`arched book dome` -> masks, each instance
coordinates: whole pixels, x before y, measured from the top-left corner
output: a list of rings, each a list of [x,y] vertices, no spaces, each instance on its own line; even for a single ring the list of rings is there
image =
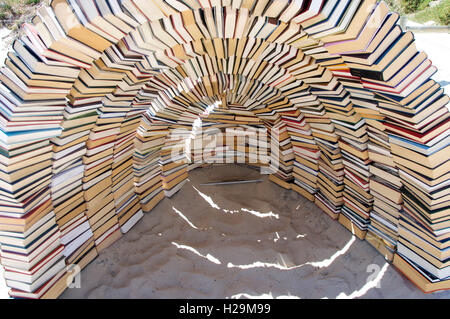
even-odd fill
[[[449,127],[448,98],[438,84],[430,78],[437,70],[424,52],[417,52],[412,32],[403,32],[398,23],[399,15],[390,12],[385,2],[353,0],[330,1],[318,0],[108,0],[53,0],[50,5],[40,7],[31,22],[23,25],[23,34],[13,44],[0,74],[1,138],[0,242],[1,259],[11,297],[50,298],[60,296],[72,271],[65,265],[77,265],[81,269],[124,233],[163,199],[171,196],[182,187],[190,170],[206,163],[236,161],[258,166],[274,182],[307,198],[361,239],[366,239],[407,277],[425,292],[450,288],[448,257],[450,215],[449,204]],[[231,133],[232,143],[225,142]]]

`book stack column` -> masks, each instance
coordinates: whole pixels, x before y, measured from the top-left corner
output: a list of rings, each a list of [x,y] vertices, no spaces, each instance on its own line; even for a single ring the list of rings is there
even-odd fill
[[[121,123],[120,130],[114,145],[112,169],[112,188],[116,213],[118,217],[120,228],[123,234],[129,231],[143,215],[139,199],[134,188],[133,165],[134,143],[135,134],[140,122],[140,118],[144,110],[140,109],[124,108],[125,114]]]
[[[90,225],[93,232],[96,245],[99,252],[120,237],[121,234],[119,228],[118,220],[115,210],[114,199],[112,191],[112,167],[114,156],[114,146],[117,136],[120,131],[120,120],[116,121],[120,114],[113,106],[108,106],[108,100],[106,100],[104,105],[99,109],[99,117],[94,128],[91,130],[87,144],[87,152],[83,159],[86,166],[83,188],[88,209],[88,216]]]
[[[165,138],[164,145],[161,150],[161,157],[160,162],[162,166],[162,181],[164,192],[166,197],[172,197],[186,182],[188,176],[187,169],[190,149],[186,149],[185,138],[184,134],[175,133],[169,130],[169,134]]]
[[[435,290],[447,284],[450,280],[450,275],[448,261],[448,224],[449,226],[448,187],[450,165],[448,160],[450,127],[450,115],[446,106],[449,101],[448,96],[444,95],[443,90],[433,80],[429,80],[407,96],[399,96],[395,104],[392,100],[380,103],[380,111],[387,116],[384,123],[389,139],[393,161],[398,168],[399,175],[402,185],[402,209],[399,217],[397,252],[394,257],[394,263],[414,282],[425,291]],[[393,107],[400,110],[393,113]]]
[[[372,196],[369,191],[369,175],[370,177],[369,165],[370,161],[368,156],[367,143],[368,138],[366,130],[365,120],[354,109],[353,104],[350,98],[350,94],[343,90],[342,93],[333,95],[329,94],[321,96],[321,100],[329,111],[327,114],[331,117],[335,130],[336,134],[340,137],[339,144],[344,166],[344,204],[341,211],[340,222],[355,234],[359,239],[364,239],[370,220],[370,212],[372,209]],[[339,83],[338,87],[343,87]]]
[[[365,239],[389,260],[392,260],[397,245],[398,235],[398,225],[399,213],[401,210],[402,199],[401,192],[402,184],[399,176],[398,169],[392,158],[391,149],[389,142],[389,137],[382,122],[380,121],[366,119],[369,139],[368,146],[369,159],[372,161],[370,165],[370,192],[374,198],[373,209],[370,214],[371,222]]]
[[[292,189],[311,201],[314,201],[314,196],[318,189],[317,185],[318,163],[320,152],[318,147],[313,137],[310,127],[306,121],[304,116],[298,110],[293,112],[285,112],[281,120],[286,123],[288,133],[289,133],[295,157],[294,160],[293,173],[294,181],[292,185]]]
[[[7,285],[11,288],[10,295],[16,297],[38,298],[50,293],[49,289],[65,275],[66,259],[64,255],[64,247],[61,242],[61,232],[56,219],[52,198],[53,146],[48,140],[61,134],[60,124],[70,86],[79,71],[68,67],[68,63],[54,61],[54,66],[40,72],[36,69],[45,65],[36,63],[27,67],[25,63],[32,63],[30,58],[34,53],[37,57],[43,49],[42,43],[36,42],[35,30],[30,26],[22,37],[14,42],[13,47],[17,48],[16,52],[9,52],[10,64],[16,72],[4,67],[0,71],[0,101],[3,124],[0,133],[1,146],[0,163],[2,173],[0,182],[2,185],[0,193],[0,260],[5,270],[4,274]],[[48,64],[52,66],[53,60],[49,59]],[[61,80],[61,86],[54,85]],[[66,70],[67,76],[60,75]]]
[[[138,196],[144,213],[148,212],[162,200],[165,196],[162,185],[162,180],[161,175],[162,171],[161,158],[161,150],[164,144],[165,138],[168,133],[168,124],[161,121],[152,120],[147,111],[144,116],[138,129],[134,140],[135,152],[133,156],[133,165],[135,190]]]
[[[336,135],[334,127],[323,104],[317,99],[314,104],[301,108],[311,129],[312,134],[320,151],[318,163],[317,185],[319,190],[315,195],[314,203],[319,207],[333,219],[337,219],[340,213],[343,202],[344,178],[344,173],[341,153],[338,144],[339,136]]]
[[[293,173],[294,153],[292,148],[291,139],[288,133],[286,124],[280,119],[268,130],[270,133],[270,139],[271,159],[269,168],[273,171],[269,178],[272,181],[284,188],[289,189],[291,188],[291,182],[293,179]]]
[[[57,222],[61,230],[61,241],[65,246],[64,252],[67,264],[80,264],[77,259],[85,255],[92,259],[97,256],[93,235],[86,215],[87,209],[82,186],[85,168],[83,157],[86,153],[86,144],[91,130],[94,126],[98,118],[97,109],[101,104],[99,97],[79,99],[71,98],[63,114],[65,119],[62,125],[63,130],[60,136],[51,139],[53,146],[53,166],[52,189],[52,199]],[[86,264],[90,261],[86,260]]]

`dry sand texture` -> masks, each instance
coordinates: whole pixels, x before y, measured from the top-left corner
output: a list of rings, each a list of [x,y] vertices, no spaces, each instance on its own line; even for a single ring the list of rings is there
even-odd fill
[[[237,164],[198,169],[191,172],[188,183],[171,198],[167,198],[148,214],[127,234],[105,251],[81,273],[81,288],[67,289],[61,298],[237,298],[241,297],[294,298],[424,298],[450,298],[450,291],[425,295],[387,263],[382,256],[365,241],[360,241],[338,223],[330,218],[313,204],[292,191],[285,190],[267,180],[267,176],[260,176],[258,171]],[[260,183],[225,186],[202,186],[198,184],[233,177],[265,180]]]

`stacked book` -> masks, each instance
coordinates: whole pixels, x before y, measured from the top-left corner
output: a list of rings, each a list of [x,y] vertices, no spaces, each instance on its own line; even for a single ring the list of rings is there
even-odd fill
[[[165,138],[164,145],[161,150],[161,157],[160,161],[162,168],[161,178],[164,191],[166,197],[171,197],[186,183],[188,175],[187,170],[189,159],[190,150],[186,149],[184,132],[179,133],[169,131],[169,133]]]
[[[240,152],[245,154],[244,163],[251,164],[249,165],[268,167],[269,163],[269,158],[270,154],[269,149],[270,138],[264,125],[260,124],[249,124],[247,125],[240,125],[240,127],[245,133],[245,138],[241,142],[242,144],[237,148]]]
[[[309,124],[313,135],[320,151],[320,156],[318,160],[318,170],[317,181],[318,191],[315,195],[315,203],[318,206],[333,219],[338,219],[341,209],[344,202],[343,198],[344,182],[344,166],[342,162],[342,155],[340,151],[338,143],[339,137],[335,132],[335,128],[331,121],[329,112],[325,111],[324,102],[316,106],[316,111],[309,114]]]
[[[392,259],[392,252],[395,248],[396,218],[399,205],[381,198],[377,192],[372,188],[372,183],[383,181],[380,185],[388,185],[394,189],[399,189],[395,185],[395,175],[392,183],[385,182],[388,175],[384,175],[384,181],[378,177],[382,171],[395,174],[395,168],[389,153],[389,147],[384,142],[388,136],[383,136],[383,126],[381,121],[385,118],[380,114],[374,93],[365,88],[360,78],[371,72],[366,70],[373,66],[376,62],[394,42],[396,38],[401,32],[400,27],[395,25],[399,17],[396,13],[389,14],[385,2],[364,1],[357,12],[355,18],[359,16],[367,22],[353,26],[361,31],[359,36],[346,42],[343,36],[336,35],[325,38],[328,51],[341,54],[341,58],[345,64],[337,64],[330,68],[351,96],[352,109],[362,118],[367,121],[355,119],[350,123],[334,121],[341,139],[341,144],[344,156],[349,156],[349,144],[356,152],[350,154],[357,157],[346,163],[346,190],[357,190],[357,193],[347,193],[346,200],[343,211],[346,216],[353,217],[353,222],[361,237],[368,231],[366,239],[388,258]],[[352,170],[348,164],[357,165],[358,171]],[[384,210],[389,207],[392,215],[385,215]],[[392,206],[379,206],[388,201]],[[348,210],[353,207],[353,214]],[[355,183],[360,185],[355,189]]]
[[[65,245],[64,254],[68,265],[73,264],[77,258],[86,254],[92,258],[97,255],[92,232],[86,214],[87,209],[83,189],[83,181],[85,166],[81,157],[86,154],[85,143],[89,136],[89,132],[93,128],[98,117],[96,110],[99,105],[99,98],[87,100],[74,100],[68,104],[63,114],[65,119],[62,125],[63,131],[61,135],[52,139],[53,152],[52,200],[57,223],[61,231],[61,242]]]
[[[358,122],[350,132],[347,127],[340,127],[338,133],[342,136],[351,134],[367,145],[369,164],[369,176],[366,170],[360,170],[366,174],[360,174],[357,181],[360,186],[359,193],[365,196],[368,205],[372,196],[372,207],[370,213],[370,223],[367,227],[367,215],[363,214],[364,222],[359,228],[354,228],[362,231],[358,232],[363,236],[365,231],[365,239],[388,260],[391,261],[396,247],[397,227],[398,212],[401,208],[400,183],[396,169],[391,157],[387,134],[384,133],[384,127],[382,123],[384,117],[380,112],[378,108],[378,103],[373,92],[365,90],[362,85],[358,85],[343,78],[341,81],[350,95],[353,104],[353,108],[361,118],[366,119]],[[392,201],[389,197],[384,197],[378,192],[372,187],[372,183],[377,183],[388,193],[397,194]],[[357,52],[353,55],[349,54],[342,56],[344,60],[357,56]],[[361,189],[365,190],[370,189],[370,196],[368,196],[367,191],[361,193]],[[358,167],[362,168],[361,163]],[[399,15],[395,15],[396,19]]]
[[[374,198],[373,208],[370,213],[369,240],[390,260],[397,244],[398,251],[394,257],[394,264],[398,266],[402,272],[425,291],[431,291],[448,287],[448,274],[441,270],[448,266],[444,263],[445,258],[438,249],[445,249],[445,245],[440,244],[445,240],[444,228],[432,228],[434,220],[426,213],[438,209],[445,211],[445,194],[441,192],[446,176],[445,160],[437,161],[431,164],[428,158],[438,150],[446,151],[445,141],[428,153],[428,148],[436,145],[447,137],[448,112],[444,105],[449,102],[439,86],[429,78],[435,71],[425,53],[416,51],[412,32],[403,32],[396,24],[399,15],[388,14],[384,4],[378,3],[370,16],[382,16],[382,23],[375,27],[367,27],[363,32],[372,36],[359,38],[350,43],[332,45],[326,46],[333,52],[340,52],[350,75],[346,75],[344,70],[337,70],[335,74],[344,77],[346,89],[352,93],[352,101],[359,115],[366,119],[369,140],[368,147],[370,163],[369,168],[370,175],[369,189]],[[440,185],[435,188],[425,188],[436,185]],[[430,247],[424,244],[433,242]]]
[[[165,137],[168,133],[167,129],[168,125],[165,123],[152,120],[147,113],[145,114],[141,123],[137,130],[134,142],[135,151],[133,155],[133,167],[135,191],[139,198],[143,212],[148,212],[162,200],[165,196],[162,185],[161,172],[161,150],[164,144]]]
[[[201,134],[196,134],[190,141],[190,146],[191,152],[189,170],[195,166],[195,168],[205,163],[213,163],[214,159],[217,142],[217,140],[221,133],[220,129],[214,129],[214,126],[209,126],[207,127],[202,127]]]
[[[243,131],[241,127],[230,124],[225,127],[221,128],[221,132],[217,139],[220,143],[217,143],[216,150],[217,158],[219,163],[245,163],[245,154],[237,149],[240,147],[245,147],[245,139]]]
[[[246,110],[241,106],[228,101],[232,96],[228,95],[224,98],[227,100],[224,104],[229,105],[225,110],[223,107],[214,109],[208,114],[201,115],[202,123],[202,131],[204,138],[203,142],[205,150],[205,161],[229,162],[250,163],[262,165],[268,163],[268,134],[260,119],[251,112]],[[213,148],[217,153],[212,154]]]
[[[369,214],[371,206],[371,198],[368,187],[368,157],[365,143],[367,139],[364,120],[356,113],[350,96],[341,83],[335,80],[327,82],[311,83],[311,91],[318,97],[326,112],[324,118],[319,122],[311,124],[312,132],[321,150],[321,157],[319,163],[319,185],[320,193],[316,195],[319,206],[332,217],[337,219],[342,224],[360,238],[363,239],[369,222]],[[325,70],[322,77],[326,78],[329,71]]]
[[[367,134],[363,129],[357,133],[346,135],[346,133],[353,132],[364,126],[364,120],[360,119],[356,124],[345,122],[340,122],[336,120],[335,125],[337,133],[341,135],[339,145],[343,156],[344,172],[345,173],[344,180],[344,205],[342,209],[343,218],[346,217],[358,228],[355,233],[360,239],[364,238],[370,221],[370,213],[372,209],[373,198],[369,191],[369,178],[370,174],[369,167],[370,160],[368,156],[367,143]]]
[[[114,128],[118,131],[113,141],[112,163],[110,168],[112,181],[111,190],[113,197],[115,212],[121,233],[127,233],[143,215],[139,199],[134,190],[133,165],[134,143],[135,133],[140,123],[140,118],[146,108],[138,104],[134,106],[135,97],[149,76],[146,72],[137,71],[132,73],[136,63],[142,62],[142,56],[130,51],[123,42],[119,42],[116,50],[106,49],[106,55],[102,56],[102,60],[115,67],[113,71],[118,77],[122,73],[122,80],[112,93],[106,95],[101,109],[104,120],[104,124],[108,124],[108,128]],[[109,224],[111,225],[108,231],[104,233],[107,245],[115,240],[113,235],[115,231],[114,218],[105,218],[103,220],[104,227]],[[107,69],[102,66],[102,70]],[[120,235],[115,235],[117,239]]]
[[[367,144],[368,138],[364,119],[358,116],[358,113],[355,113],[353,108],[353,114],[345,114],[347,121],[343,121],[340,119],[333,119],[336,133],[340,136],[339,145],[343,159],[344,169],[344,203],[342,210],[341,223],[348,225],[348,221],[351,221],[354,232],[361,239],[365,237],[370,220],[370,213],[372,209],[372,196],[369,191],[369,178],[370,174],[369,167],[370,160],[368,155]],[[347,95],[342,101],[345,103],[352,103]]]
[[[216,134],[215,140],[215,144],[214,155],[211,159],[216,163],[233,163],[235,160],[234,137],[232,141],[228,138],[226,134],[228,129],[232,129],[233,125],[232,124],[228,124],[223,127],[218,127],[220,132]]]
[[[86,143],[86,155],[83,156],[83,162],[86,166],[83,181],[84,196],[87,204],[87,214],[98,252],[107,247],[121,236],[117,216],[115,212],[114,197],[112,191],[112,169],[114,146],[116,138],[120,131],[120,121],[116,122],[116,118],[120,116],[120,112],[116,112],[115,108],[104,104],[99,110],[99,115],[96,124],[89,134],[89,138]]]
[[[135,192],[133,172],[133,155],[135,150],[134,141],[137,129],[140,123],[140,118],[144,110],[128,110],[125,115],[121,123],[120,130],[114,145],[112,169],[112,188],[114,199],[116,213],[118,217],[120,229],[125,234],[132,226],[136,224],[139,219],[143,217],[143,213],[141,209],[140,200]]]
[[[53,146],[48,139],[61,134],[60,122],[64,119],[62,114],[66,103],[65,97],[77,75],[78,71],[69,67],[68,63],[60,62],[48,58],[46,63],[42,62],[41,45],[36,36],[36,30],[30,25],[26,25],[24,35],[13,43],[14,52],[9,52],[7,66],[0,70],[0,110],[2,117],[2,123],[0,131],[0,162],[1,167],[0,216],[1,223],[0,246],[0,260],[5,270],[7,285],[12,288],[9,294],[14,297],[37,298],[51,292],[54,285],[65,273],[66,260],[62,243],[60,227],[57,222],[52,201]]]
[[[401,194],[403,200],[399,218],[397,253],[394,257],[394,264],[424,291],[431,291],[448,287],[450,280],[446,255],[448,231],[448,187],[449,171],[447,155],[449,151],[449,133],[448,126],[450,115],[446,106],[449,101],[448,96],[444,95],[442,89],[432,80],[423,84],[410,94],[405,96],[383,94],[383,98],[389,101],[380,102],[380,111],[386,115],[385,127],[389,138],[392,157],[398,169],[400,181],[403,186]],[[391,97],[396,97],[396,102],[392,101]]]
[[[250,155],[259,150],[260,139],[235,135],[265,128],[270,136],[272,180],[305,196],[361,238],[365,238],[412,280],[425,291],[448,288],[450,284],[446,252],[448,244],[448,135],[449,130],[448,98],[430,77],[436,71],[425,53],[416,50],[412,33],[402,31],[397,24],[399,16],[389,12],[386,3],[375,0],[235,1],[181,1],[101,0],[89,1],[53,0],[50,7],[42,6],[30,24],[24,24],[22,36],[14,42],[5,67],[0,70],[1,154],[0,230],[1,258],[13,297],[55,297],[65,288],[66,264],[78,264],[82,267],[132,226],[166,196],[172,196],[186,182],[189,161],[204,160],[204,138],[195,133],[194,126],[209,130],[209,137],[222,140],[214,149],[207,145],[208,158],[251,163]],[[227,147],[226,128],[234,130],[233,140]]]
[[[291,139],[288,132],[286,123],[279,119],[270,129],[270,163],[269,168],[274,172],[269,176],[270,180],[285,188],[290,189],[293,178],[293,174],[294,154],[291,142]]]
[[[64,247],[61,242],[61,235],[51,204],[49,189],[47,188],[43,193],[34,195],[35,199],[34,207],[21,218],[16,217],[18,220],[13,224],[0,232],[1,252],[1,262],[4,269],[4,276],[7,285],[11,288],[10,295],[14,297],[25,297],[34,298],[38,297],[48,289],[47,283],[56,277],[60,277],[64,271],[66,265],[64,253]],[[28,214],[38,214],[38,217],[31,218]],[[5,216],[1,218],[7,222],[9,218]],[[42,198],[45,193],[46,197]],[[12,215],[15,213],[8,213]]]
[[[198,167],[203,163],[224,163],[226,160],[224,151],[226,148],[227,141],[225,137],[225,129],[233,126],[230,124],[217,124],[215,116],[211,123],[208,117],[202,117],[202,124],[191,141],[191,162]]]
[[[390,150],[389,138],[384,126],[381,122],[372,120],[366,120],[367,124],[367,130],[369,139],[368,144],[369,159],[371,160],[370,169],[371,174],[369,188],[374,200],[373,205],[373,209],[370,213],[371,222],[365,239],[370,243],[385,256],[388,260],[392,260],[397,245],[398,233],[398,220],[402,202],[401,189],[402,185],[397,168],[393,160]]]
[[[294,157],[293,173],[294,181],[291,188],[311,201],[314,201],[314,196],[318,189],[317,183],[318,167],[318,161],[320,154],[319,149],[312,135],[312,131],[303,114],[298,111],[292,111],[288,112],[285,112],[281,120],[286,123],[287,128],[291,141],[295,158]]]

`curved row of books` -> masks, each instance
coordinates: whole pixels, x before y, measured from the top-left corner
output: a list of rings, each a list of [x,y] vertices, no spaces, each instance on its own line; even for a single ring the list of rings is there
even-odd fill
[[[239,162],[262,167],[272,181],[307,198],[361,239],[365,239],[423,291],[428,292],[450,288],[449,240],[450,236],[450,165],[448,97],[431,77],[437,71],[425,53],[416,51],[413,33],[403,31],[398,25],[399,14],[389,12],[386,3],[373,0],[93,0],[52,0],[49,6],[41,6],[32,21],[23,25],[23,33],[14,42],[0,74],[0,184],[0,261],[13,298],[57,298],[66,288],[74,264],[81,270],[101,252],[117,240],[163,199],[176,193],[185,183],[190,170],[212,162]]]

